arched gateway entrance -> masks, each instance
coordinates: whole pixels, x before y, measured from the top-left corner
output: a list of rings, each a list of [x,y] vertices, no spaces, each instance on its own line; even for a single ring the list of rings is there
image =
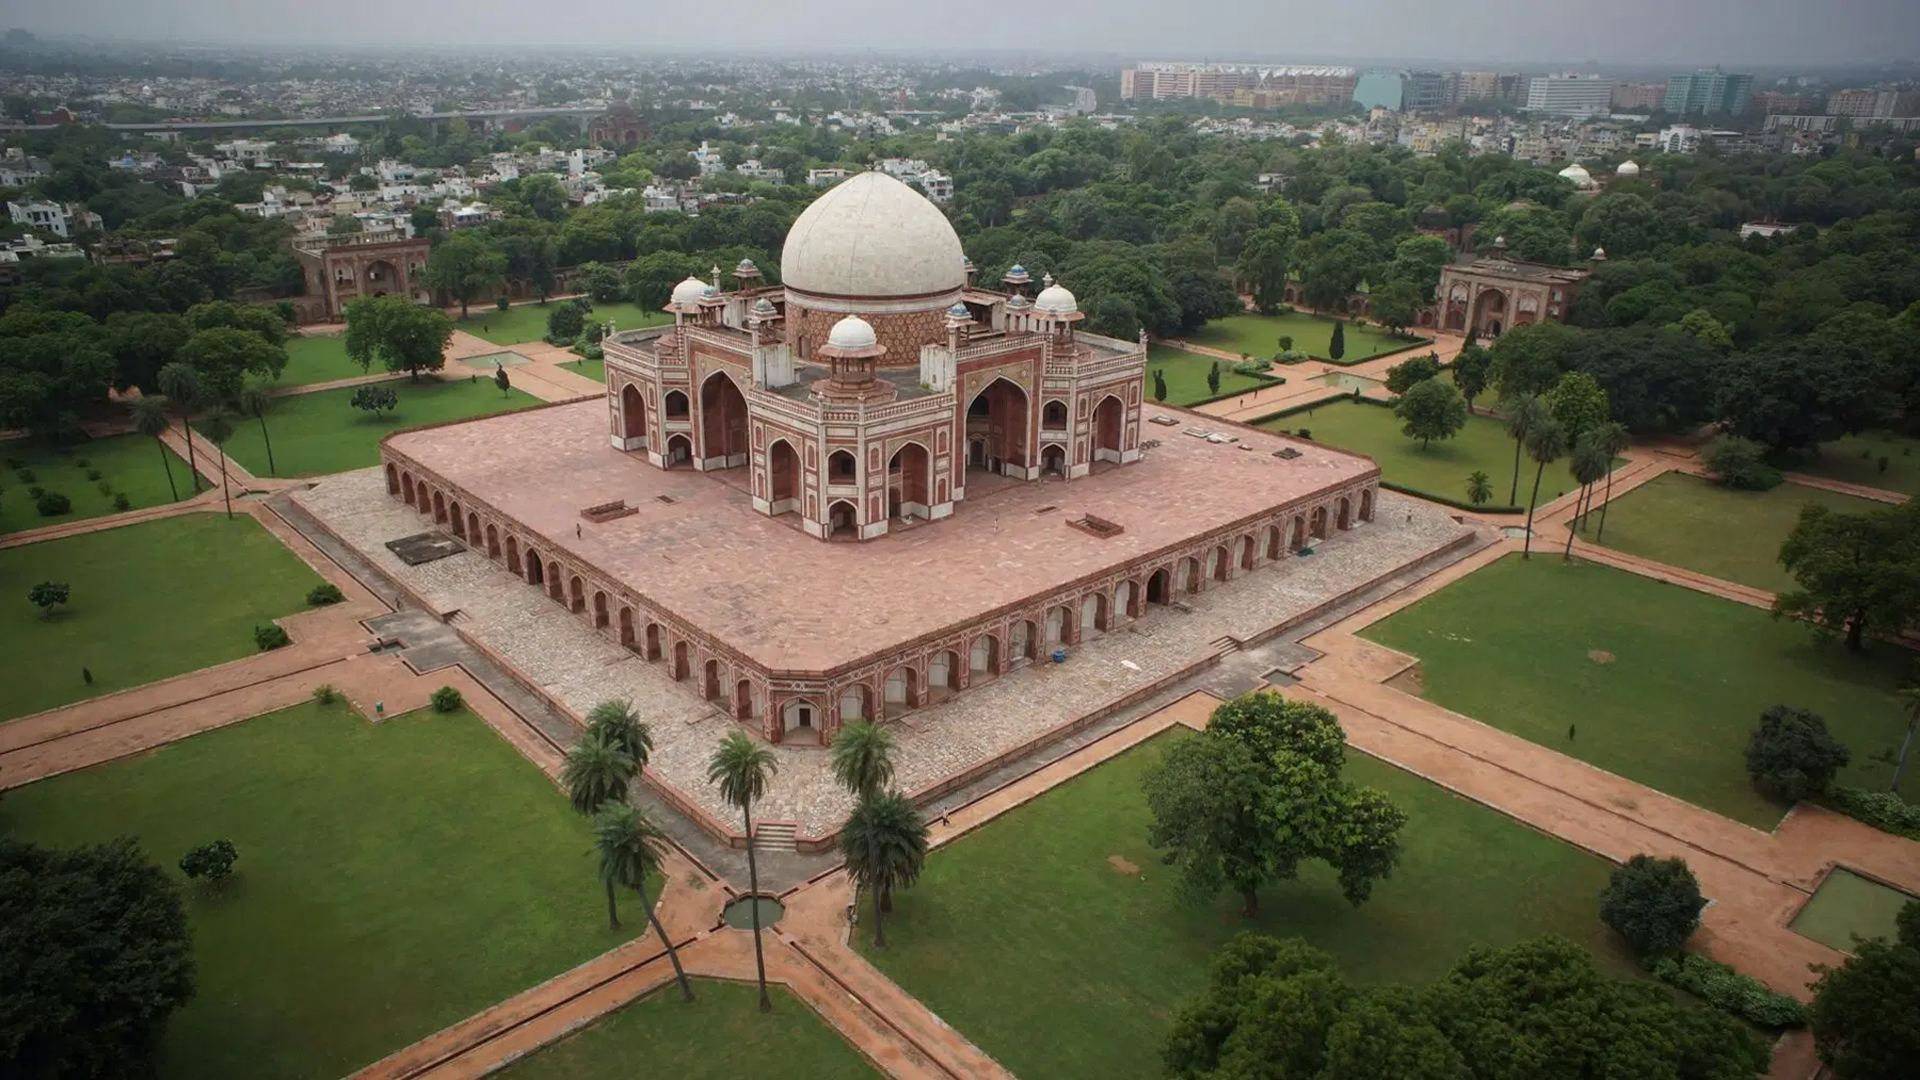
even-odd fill
[[[1031,464],[1028,459],[1028,431],[1031,421],[1028,394],[1018,386],[1004,378],[996,378],[970,401],[965,418],[968,469],[1024,477]]]

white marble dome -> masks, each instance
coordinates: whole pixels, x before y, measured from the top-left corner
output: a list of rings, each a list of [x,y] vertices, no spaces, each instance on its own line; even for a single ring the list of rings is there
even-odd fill
[[[676,285],[671,294],[671,303],[679,305],[697,305],[707,294],[709,284],[695,277],[690,276]]]
[[[1641,171],[1641,167],[1635,162],[1631,160],[1622,161],[1616,168],[1615,175],[1619,177],[1637,177]]]
[[[1585,188],[1592,186],[1593,182],[1591,175],[1587,169],[1577,163],[1573,163],[1560,171],[1558,175],[1578,187]]]
[[[1051,315],[1070,315],[1077,312],[1077,301],[1074,293],[1056,284],[1044,288],[1034,300],[1034,308],[1041,313]]]
[[[834,297],[880,299],[918,297],[950,293],[965,286],[965,258],[959,238],[943,213],[930,201],[899,180],[880,172],[864,172],[838,184],[803,210],[786,236],[779,263],[784,284],[802,292]]]
[[[835,323],[829,332],[827,345],[836,349],[857,350],[872,348],[878,344],[877,336],[873,327],[866,321],[856,316],[848,316]]]

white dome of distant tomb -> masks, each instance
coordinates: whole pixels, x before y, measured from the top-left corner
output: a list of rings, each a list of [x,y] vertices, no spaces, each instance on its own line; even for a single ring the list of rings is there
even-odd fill
[[[1573,183],[1576,187],[1583,188],[1591,187],[1594,183],[1591,175],[1587,169],[1577,163],[1572,163],[1558,173],[1561,178]]]
[[[691,276],[676,285],[671,294],[671,303],[678,305],[696,305],[705,297],[710,286],[706,282]]]
[[[1620,163],[1616,168],[1615,176],[1627,178],[1636,177],[1641,173],[1641,167],[1635,162],[1629,159]]]
[[[827,345],[833,348],[845,350],[862,350],[874,348],[878,343],[876,332],[868,322],[856,316],[848,316],[835,323],[829,332]]]
[[[830,189],[802,212],[787,235],[779,262],[785,286],[802,293],[850,300],[937,297],[941,309],[947,307],[947,296],[965,286],[965,258],[959,238],[944,214],[930,201],[900,181],[882,172],[865,172]]]

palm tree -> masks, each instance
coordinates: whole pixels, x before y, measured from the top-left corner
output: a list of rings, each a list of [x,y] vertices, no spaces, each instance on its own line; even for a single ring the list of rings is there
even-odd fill
[[[1540,485],[1547,464],[1558,460],[1566,454],[1566,438],[1564,426],[1548,415],[1530,429],[1526,438],[1526,448],[1529,458],[1537,463],[1536,476],[1528,509],[1527,530],[1523,548],[1523,559],[1530,559],[1533,520],[1537,504]]]
[[[170,455],[161,436],[172,426],[164,403],[159,397],[142,397],[134,402],[132,413],[136,430],[141,434],[155,438],[169,483],[172,501],[178,501],[177,487],[171,474]]]
[[[223,410],[217,410],[204,421],[206,436],[220,452],[220,467],[223,493],[228,519],[232,518],[231,503],[224,449],[224,443],[235,433],[235,426],[230,415]]]
[[[1594,436],[1608,455],[1609,471],[1606,478],[1606,497],[1602,507],[1602,515],[1596,535],[1596,541],[1603,539],[1608,506],[1611,502],[1611,486],[1613,477],[1611,462],[1631,446],[1631,434],[1624,424],[1614,421],[1606,421],[1594,428]]]
[[[624,700],[607,700],[595,705],[586,716],[588,734],[598,733],[604,740],[628,754],[635,761],[636,773],[649,763],[652,746],[650,730],[639,718],[630,701]]]
[[[1916,733],[1916,728],[1920,726],[1920,677],[1916,677],[1896,691],[1896,695],[1908,717],[1907,728],[1895,763],[1895,767],[1889,791],[1898,794],[1904,767]]]
[[[1470,475],[1467,484],[1467,495],[1471,505],[1480,506],[1490,501],[1492,494],[1490,476],[1483,470],[1477,470]]]
[[[640,768],[633,756],[598,732],[589,729],[569,750],[564,761],[561,776],[571,807],[580,814],[592,815],[608,802],[625,801],[633,779]]]
[[[752,804],[764,796],[768,781],[778,768],[777,760],[770,748],[756,743],[739,730],[733,730],[718,746],[710,759],[707,777],[709,782],[718,785],[723,799],[742,810],[746,835],[750,885],[749,890],[761,1011],[771,1011],[771,1001],[766,988],[764,961],[762,949],[757,878],[757,863],[753,841]]]
[[[1576,440],[1571,459],[1571,467],[1574,478],[1581,484],[1581,498],[1585,498],[1599,481],[1610,473],[1611,457],[1599,443],[1594,432],[1590,431]],[[1583,518],[1577,517],[1568,523],[1568,538],[1563,558],[1570,562],[1575,527],[1583,522]]]
[[[918,811],[906,797],[897,792],[889,792],[861,802],[846,821],[841,831],[841,848],[846,867],[857,888],[868,889],[874,900],[874,945],[884,947],[882,912],[891,909],[891,891],[896,887],[909,887],[918,877],[924,865],[928,846],[928,828]]]
[[[274,460],[270,437],[265,419],[271,399],[265,391],[258,387],[248,387],[241,392],[238,401],[241,412],[257,419],[260,425],[269,462],[269,474],[277,474],[277,469]]]
[[[1536,395],[1529,394],[1504,400],[1499,405],[1503,415],[1507,434],[1516,441],[1512,487],[1510,491],[1509,506],[1517,502],[1517,484],[1519,475],[1521,453],[1531,431],[1551,417],[1544,401]]]
[[[833,773],[837,781],[859,800],[865,801],[881,794],[894,777],[893,742],[889,731],[870,721],[858,720],[843,725],[833,740],[831,748]]]
[[[694,996],[675,949],[653,909],[647,890],[647,878],[662,874],[664,833],[636,808],[624,802],[608,803],[594,817],[594,828],[601,875],[608,883],[610,899],[612,886],[616,884],[630,888],[638,893],[647,917],[669,957],[686,1002],[692,1003]],[[610,900],[609,914],[612,927],[618,929],[618,918]]]
[[[190,419],[199,395],[199,384],[196,370],[184,362],[176,361],[160,367],[156,377],[162,392],[178,412],[189,455],[190,476],[194,493],[198,492],[198,475]]]

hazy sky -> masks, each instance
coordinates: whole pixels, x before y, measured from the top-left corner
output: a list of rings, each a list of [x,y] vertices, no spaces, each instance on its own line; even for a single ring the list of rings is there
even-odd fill
[[[779,51],[1025,48],[1049,52],[1109,51],[1126,58],[1207,56],[1272,60],[1391,57],[1462,61],[1749,64],[1809,65],[1894,60],[1920,57],[1920,0],[1390,0],[1045,0],[1016,4],[854,0],[482,0],[6,0],[0,23],[50,34],[190,41],[205,40],[340,45],[588,45],[723,50],[737,47]]]

